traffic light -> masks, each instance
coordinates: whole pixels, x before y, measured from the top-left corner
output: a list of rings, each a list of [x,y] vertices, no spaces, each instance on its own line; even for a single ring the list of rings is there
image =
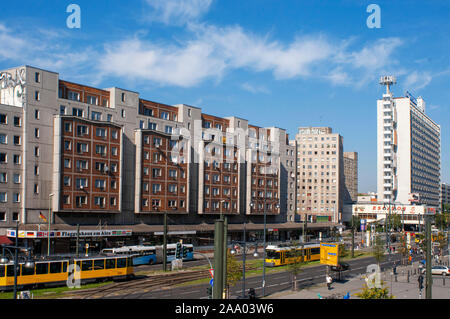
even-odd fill
[[[187,246],[183,246],[182,249],[182,257],[185,258],[187,257],[188,249],[188,247]]]
[[[207,288],[207,293],[208,299],[212,299],[212,287],[210,286],[208,287]]]
[[[180,259],[181,258],[182,248],[182,247],[181,243],[177,243],[176,248],[176,259]]]

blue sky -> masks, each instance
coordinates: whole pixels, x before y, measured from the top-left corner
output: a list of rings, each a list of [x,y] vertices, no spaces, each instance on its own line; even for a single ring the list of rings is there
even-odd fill
[[[169,104],[183,103],[201,107],[205,113],[221,116],[236,116],[248,119],[254,125],[284,127],[293,139],[299,126],[329,126],[344,136],[344,150],[359,152],[359,192],[376,191],[376,101],[384,90],[377,82],[381,75],[396,74],[398,83],[393,87],[394,95],[401,96],[408,89],[414,96],[422,96],[427,103],[427,112],[442,128],[442,180],[450,183],[448,142],[450,135],[446,122],[450,117],[449,101],[450,59],[450,2],[446,0],[424,1],[415,0],[379,1],[348,0],[338,1],[308,0],[153,0],[117,1],[105,0],[68,2],[59,0],[26,1],[4,3],[0,12],[0,69],[26,64],[58,72],[62,79],[100,87],[120,87],[140,92],[143,98]],[[81,7],[81,29],[67,28],[67,7],[72,2]],[[373,3],[379,5],[381,14],[381,28],[368,28],[366,22],[371,13],[366,12],[367,6]]]

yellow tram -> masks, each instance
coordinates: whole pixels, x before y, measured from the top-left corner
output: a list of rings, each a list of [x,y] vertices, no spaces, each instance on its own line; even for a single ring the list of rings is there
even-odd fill
[[[304,261],[311,261],[320,260],[320,244],[304,244],[303,249],[301,245],[297,246],[287,246],[289,247],[271,245],[267,246],[266,251],[266,257],[265,262],[266,266],[272,267],[281,266],[293,263],[296,260],[301,263],[303,255]],[[302,253],[302,249],[304,250]]]
[[[26,287],[33,288],[43,286],[55,286],[67,284],[70,275],[82,284],[102,280],[110,280],[127,279],[134,276],[133,263],[131,257],[115,256],[108,257],[102,256],[96,257],[64,258],[51,260],[35,261],[33,268],[25,268],[24,263],[20,263],[17,272],[17,285],[20,290]],[[10,262],[8,265],[0,265],[0,291],[12,290],[14,286],[14,263]]]

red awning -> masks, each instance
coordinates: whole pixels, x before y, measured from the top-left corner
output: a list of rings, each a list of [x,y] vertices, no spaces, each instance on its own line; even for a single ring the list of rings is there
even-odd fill
[[[9,240],[7,236],[0,236],[0,245],[11,245],[14,243],[10,240]]]

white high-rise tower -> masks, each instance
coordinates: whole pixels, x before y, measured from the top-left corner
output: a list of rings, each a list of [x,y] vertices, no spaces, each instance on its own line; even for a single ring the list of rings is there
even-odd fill
[[[425,114],[425,101],[420,97],[416,99],[407,91],[404,97],[394,98],[389,87],[397,82],[394,76],[385,76],[380,78],[380,84],[385,85],[387,90],[382,99],[377,101],[378,160],[377,171],[378,195],[379,201],[404,204],[409,204],[412,197],[419,197],[421,204],[438,207],[439,203],[440,171],[440,127],[430,117]]]

